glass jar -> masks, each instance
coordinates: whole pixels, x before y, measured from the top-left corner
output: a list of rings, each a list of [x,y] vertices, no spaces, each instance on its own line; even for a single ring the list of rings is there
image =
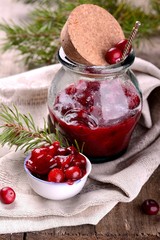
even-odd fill
[[[88,66],[76,63],[68,59],[61,47],[58,53],[59,60],[62,65],[52,82],[49,91],[48,102],[50,117],[55,130],[56,129],[65,137],[70,144],[78,144],[79,148],[83,148],[83,152],[92,162],[97,163],[109,161],[115,159],[124,153],[127,149],[133,131],[140,117],[142,106],[142,96],[135,76],[129,68],[133,62],[135,57],[133,50],[125,60],[116,64],[107,66]]]

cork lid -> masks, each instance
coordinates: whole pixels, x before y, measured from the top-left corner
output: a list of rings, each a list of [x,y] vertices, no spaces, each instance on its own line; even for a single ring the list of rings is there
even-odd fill
[[[94,65],[107,65],[105,58],[105,53],[118,42],[124,39],[124,34],[121,27],[117,21],[109,12],[102,8],[96,5],[90,4],[82,4],[75,8],[71,13],[68,19],[61,32],[61,44],[67,56],[72,60],[83,64]]]

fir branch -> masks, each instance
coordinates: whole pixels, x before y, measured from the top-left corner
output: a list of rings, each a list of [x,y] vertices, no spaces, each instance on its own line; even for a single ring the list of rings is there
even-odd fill
[[[57,22],[55,13],[51,9],[39,8],[41,9],[36,9],[31,13],[32,22],[31,24],[20,26],[13,23],[11,24],[5,23],[0,25],[0,29],[6,32],[7,38],[2,42],[3,46],[2,49],[4,52],[11,49],[15,49],[19,51],[24,57],[25,63],[30,66],[34,63],[34,67],[44,65],[42,64],[48,65],[54,63],[57,49],[59,46],[59,40],[57,37],[60,33],[57,26]]]
[[[45,4],[51,5],[53,3],[53,0],[38,0],[38,4],[43,4],[44,5]],[[37,3],[37,0],[21,0],[22,1],[26,4],[34,4],[34,3]],[[17,1],[20,1],[20,0],[17,0]],[[56,0],[54,0],[56,2]],[[57,0],[58,1],[58,0]]]
[[[0,142],[2,145],[8,144],[11,148],[14,144],[16,146],[16,150],[19,149],[23,149],[26,151],[25,152],[30,150],[38,146],[38,147],[43,145],[46,144],[52,144],[54,138],[54,134],[49,134],[50,132],[47,125],[46,121],[44,119],[44,125],[43,130],[42,130],[35,126],[35,124],[31,115],[30,114],[26,115],[19,112],[16,106],[13,106],[13,109],[7,106],[2,104],[1,106],[0,117],[1,124],[0,127],[3,130],[0,134]]]
[[[160,31],[159,25],[160,19],[160,9],[159,0],[150,0],[153,12],[146,13],[139,7],[134,7],[128,4],[124,1],[110,0],[106,1],[102,0],[59,0],[55,0],[54,3],[50,0],[39,0],[40,5],[36,9],[32,11],[29,17],[30,21],[28,24],[23,24],[20,26],[13,23],[5,23],[0,24],[0,29],[6,33],[6,37],[3,42],[2,46],[2,50],[5,51],[12,49],[18,50],[24,57],[25,63],[31,68],[39,67],[43,65],[47,65],[52,64],[56,62],[56,58],[57,50],[60,46],[59,35],[60,37],[60,32],[69,14],[77,5],[85,3],[89,3],[96,4],[106,9],[117,19],[121,26],[124,32],[126,37],[128,37],[132,28],[134,25],[136,20],[140,21],[142,24],[141,28],[138,34],[137,39],[139,41],[145,38],[148,38],[153,35],[158,35]],[[29,0],[24,0],[22,1],[33,3],[39,1]]]

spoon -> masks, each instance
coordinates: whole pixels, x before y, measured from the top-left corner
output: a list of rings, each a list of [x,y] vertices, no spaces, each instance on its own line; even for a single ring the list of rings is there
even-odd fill
[[[131,33],[129,37],[126,45],[123,52],[121,60],[124,60],[128,53],[130,48],[132,45],[132,43],[136,36],[139,28],[141,24],[140,21],[136,21]]]

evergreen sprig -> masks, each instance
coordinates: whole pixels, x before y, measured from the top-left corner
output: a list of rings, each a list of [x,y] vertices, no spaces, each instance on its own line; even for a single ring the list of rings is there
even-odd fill
[[[18,149],[22,149],[26,152],[37,147],[39,147],[45,144],[49,144],[48,145],[52,143],[54,138],[54,135],[50,133],[49,127],[48,127],[46,122],[44,119],[44,124],[43,129],[39,129],[39,127],[35,126],[34,120],[30,114],[26,115],[19,112],[16,106],[13,106],[13,109],[3,104],[1,105],[0,116],[0,129],[1,127],[2,131],[0,134],[0,142],[2,145],[8,144],[11,148],[14,144],[16,146],[16,150]]]
[[[12,23],[5,23],[0,24],[0,29],[6,33],[6,37],[2,44],[2,50],[5,51],[12,49],[17,49],[24,57],[26,65],[30,68],[41,67],[39,66],[52,64],[56,62],[56,54],[60,44],[59,38],[61,30],[69,14],[77,5],[85,3],[89,3],[96,4],[106,9],[117,19],[121,26],[124,32],[126,37],[128,37],[134,24],[136,20],[140,21],[142,24],[141,28],[137,37],[139,41],[145,38],[149,38],[150,36],[159,34],[160,30],[159,26],[160,20],[160,9],[159,0],[150,0],[150,3],[153,10],[146,14],[140,7],[134,7],[130,5],[124,1],[110,0],[106,1],[102,0],[55,0],[53,5],[53,1],[49,0],[42,0],[38,1],[32,0],[22,0],[26,3],[38,3],[39,1],[39,6],[30,13],[29,18],[29,23],[24,23],[20,25]]]

